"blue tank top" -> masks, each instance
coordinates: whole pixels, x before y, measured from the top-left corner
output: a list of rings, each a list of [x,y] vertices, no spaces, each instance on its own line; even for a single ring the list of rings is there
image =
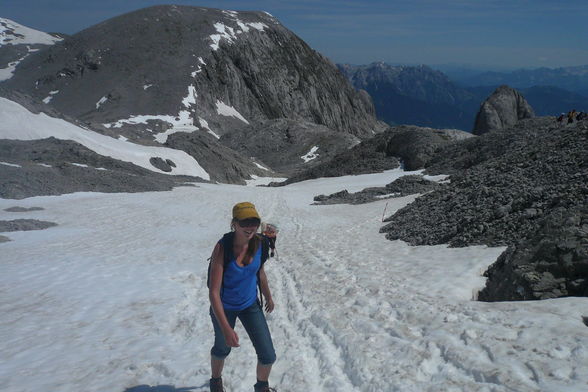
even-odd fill
[[[223,284],[221,292],[221,300],[225,309],[232,310],[242,310],[254,304],[257,299],[257,273],[261,265],[261,253],[262,247],[260,246],[255,254],[251,263],[245,266],[241,267],[237,264],[236,260],[234,256],[226,267],[224,273]]]

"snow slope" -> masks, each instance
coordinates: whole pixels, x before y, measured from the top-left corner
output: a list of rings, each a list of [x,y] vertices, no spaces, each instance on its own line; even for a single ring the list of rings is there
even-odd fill
[[[48,116],[43,113],[35,114],[13,101],[0,97],[0,139],[33,140],[53,137],[64,140],[72,140],[81,144],[99,154],[135,164],[153,171],[167,174],[196,176],[209,180],[210,176],[198,163],[194,158],[182,151],[161,147],[143,146],[126,141],[109,137],[77,126],[64,120]],[[168,173],[154,167],[150,162],[151,157],[159,157],[172,160],[176,166]]]
[[[6,45],[29,44],[37,44],[52,45],[62,40],[61,38],[58,38],[46,33],[26,27],[6,18],[0,18],[0,46]]]
[[[311,206],[313,195],[383,185],[406,173],[395,170],[380,174],[312,180],[277,189],[207,184],[165,192],[134,194],[81,193],[54,197],[38,197],[17,201],[0,199],[0,220],[30,218],[56,222],[60,225],[43,231],[1,233],[13,241],[1,244],[0,348],[3,362],[0,371],[0,383],[5,391],[118,392],[142,385],[160,386],[161,391],[207,391],[212,328],[208,314],[206,279],[207,259],[214,244],[229,227],[231,206],[246,199],[256,203],[263,218],[281,226],[278,242],[279,260],[272,259],[266,267],[277,308],[268,318],[278,356],[270,381],[282,392],[313,391],[412,391],[416,392],[459,391],[587,391],[588,379],[588,330],[580,318],[588,313],[588,298],[569,298],[527,303],[482,303],[471,301],[472,292],[484,284],[480,274],[504,249],[478,247],[451,249],[443,246],[411,247],[400,241],[387,241],[378,231],[384,206],[390,214],[413,200],[414,196],[359,205]],[[224,377],[228,392],[251,391],[255,380],[255,353],[241,325],[237,326],[242,345],[227,360]],[[42,207],[46,210],[12,214],[3,209],[14,206]]]

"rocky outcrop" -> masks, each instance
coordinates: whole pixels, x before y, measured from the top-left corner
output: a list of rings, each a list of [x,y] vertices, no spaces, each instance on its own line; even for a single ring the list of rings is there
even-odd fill
[[[493,132],[439,149],[437,156],[441,157],[425,171],[430,174],[446,174],[440,168],[450,167],[452,162],[463,169],[453,169],[450,184],[444,184],[439,190],[421,197],[389,218],[390,224],[381,229],[389,239],[401,239],[415,245],[431,245],[448,243],[452,246],[464,246],[478,244],[497,246],[508,245],[525,238],[538,230],[541,219],[553,208],[578,206],[588,200],[588,157],[585,153],[588,148],[588,133],[583,124],[578,124],[573,128],[561,127],[550,118],[524,120],[513,129]],[[472,155],[480,158],[472,163],[468,160]]]
[[[352,135],[335,131],[325,126],[305,121],[300,121],[285,119],[267,120],[258,125],[241,128],[221,136],[220,142],[245,156],[254,157],[268,167],[289,176],[294,171],[314,166],[319,163],[328,161],[341,151],[346,150],[348,146],[359,143],[359,139]]]
[[[22,90],[62,112],[81,120],[94,129],[114,137],[123,136],[131,141],[144,144],[165,143],[172,133],[211,133],[219,137],[240,128],[251,127],[281,118],[320,125],[340,133],[363,139],[382,129],[375,117],[372,103],[366,93],[357,93],[333,63],[312,49],[269,14],[261,12],[239,12],[187,6],[155,6],[119,16],[86,29],[41,52],[30,56],[18,65],[14,76],[5,83],[7,87]]]
[[[106,192],[138,192],[170,190],[187,182],[200,182],[204,180],[193,177],[163,175],[126,162],[100,155],[73,141],[50,138],[39,140],[28,141],[10,140],[2,140],[0,144],[0,162],[10,163],[10,165],[1,165],[0,174],[0,198],[19,199],[42,195],[56,195],[83,191]]]
[[[440,184],[426,179],[420,175],[407,175],[399,178],[383,187],[374,187],[366,188],[359,192],[354,193],[350,193],[346,190],[334,193],[330,195],[319,195],[314,198],[315,204],[363,204],[383,199],[406,196],[412,194],[425,193],[436,189]]]
[[[400,162],[398,158],[387,154],[386,149],[387,145],[387,141],[390,137],[392,131],[388,131],[375,135],[374,137],[338,154],[330,160],[318,164],[295,174],[283,182],[268,184],[271,186],[282,186],[297,182],[323,177],[334,177],[348,175],[352,175],[374,173],[396,168],[400,166]]]
[[[534,111],[521,94],[517,91],[505,85],[503,85],[494,91],[482,104],[476,118],[473,133],[479,135],[491,131],[508,128],[514,126],[519,120],[534,117]]]
[[[454,130],[443,130],[410,126],[401,126],[391,128],[375,136],[336,156],[329,161],[321,163],[313,167],[295,174],[286,181],[272,185],[276,186],[285,185],[314,178],[380,172],[398,167],[401,162],[406,170],[417,170],[423,168],[426,163],[435,156],[435,152],[442,146],[473,137],[474,136],[464,131]]]
[[[43,230],[52,227],[57,226],[57,224],[53,222],[43,221],[32,219],[17,219],[8,221],[4,220],[0,220],[0,232],[28,231],[35,230]]]
[[[583,206],[588,205],[588,123],[583,122],[563,127],[549,117],[518,121],[514,128],[488,133],[475,138],[441,148],[427,170],[429,174],[447,173],[448,168],[451,172],[451,182],[440,186],[437,190],[419,198],[386,220],[388,224],[381,229],[389,240],[401,239],[413,245],[432,245],[448,243],[452,246],[484,245],[495,246],[513,246],[487,274],[494,279],[493,287],[481,296],[486,300],[545,298],[552,296],[579,295],[575,287],[582,287],[576,275],[556,270],[556,263],[570,262],[569,271],[582,271],[586,262],[585,242],[566,242],[566,238],[579,237],[585,230]],[[552,274],[558,285],[552,285],[552,280],[545,280]],[[497,284],[509,275],[510,283]],[[528,278],[530,283],[526,286],[520,282]],[[526,295],[516,293],[522,286]]]
[[[435,154],[436,151],[442,146],[452,143],[454,141],[470,138],[474,135],[458,130],[444,130],[411,126],[401,126],[392,128],[392,135],[388,140],[386,150],[386,154],[401,158],[404,165],[404,169],[409,171],[416,170],[423,168]]]
[[[527,239],[510,246],[484,274],[488,279],[485,287],[479,294],[478,299],[484,301],[502,301],[547,299],[565,296],[588,296],[588,207],[584,206],[570,209],[558,208],[550,212],[545,218],[541,228]]]

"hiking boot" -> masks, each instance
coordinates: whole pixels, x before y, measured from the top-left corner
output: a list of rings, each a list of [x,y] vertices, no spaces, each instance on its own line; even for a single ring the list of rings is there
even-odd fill
[[[211,378],[210,381],[210,392],[225,392],[222,381],[222,378],[219,377],[218,379]]]
[[[260,385],[259,383],[254,385],[254,392],[276,392],[278,391],[274,388],[269,387],[269,385],[267,385],[267,383]]]

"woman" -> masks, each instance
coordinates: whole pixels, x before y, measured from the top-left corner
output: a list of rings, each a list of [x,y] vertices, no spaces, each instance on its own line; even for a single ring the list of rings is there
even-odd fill
[[[211,362],[212,374],[210,382],[210,392],[224,392],[221,377],[225,359],[229,354],[232,347],[239,347],[239,338],[234,329],[237,317],[241,321],[255,348],[258,357],[257,370],[257,382],[254,387],[254,392],[268,392],[276,390],[269,387],[268,380],[272,365],[276,359],[274,347],[266,320],[257,297],[257,285],[259,284],[261,293],[265,299],[265,309],[269,314],[274,310],[274,304],[263,266],[261,237],[257,233],[261,220],[253,204],[248,202],[237,203],[233,208],[231,227],[233,234],[227,234],[216,245],[213,251],[210,270],[209,294],[211,306],[210,312],[215,334],[215,341],[211,351]],[[225,252],[229,252],[229,257],[225,258]]]

